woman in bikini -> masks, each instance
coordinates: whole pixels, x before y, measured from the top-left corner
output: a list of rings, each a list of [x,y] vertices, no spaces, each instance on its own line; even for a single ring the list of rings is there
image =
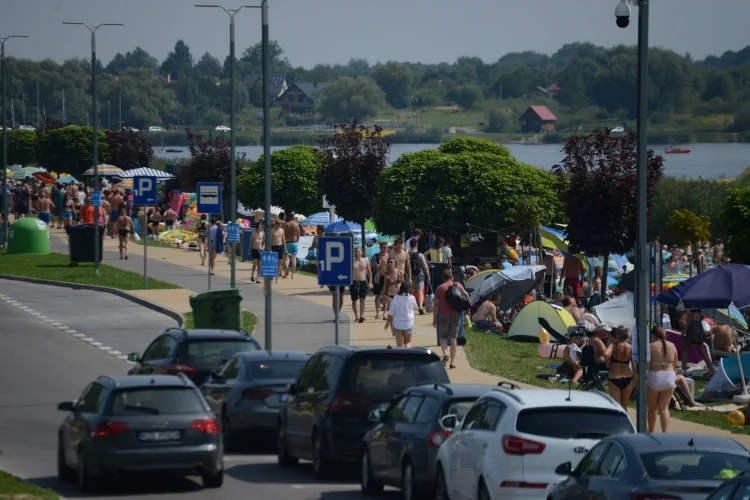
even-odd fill
[[[629,330],[622,325],[613,329],[611,335],[609,344],[605,351],[605,358],[609,363],[609,373],[608,382],[610,395],[622,405],[626,409],[634,387],[633,381],[634,377],[632,357],[632,346],[628,343],[629,337]]]
[[[200,220],[197,225],[196,229],[197,233],[197,244],[201,261],[201,266],[205,265],[205,262],[207,254],[207,250],[206,246],[207,242],[207,234],[208,228],[207,215],[202,213]]]
[[[118,234],[119,242],[120,259],[128,260],[127,248],[131,232],[133,232],[134,228],[132,220],[127,214],[127,208],[125,203],[122,203],[119,208],[120,215],[115,223],[115,228]]]
[[[65,194],[64,208],[62,213],[63,221],[65,227],[72,226],[75,214],[75,209],[72,194],[69,192]]]
[[[395,259],[389,257],[387,261],[387,271],[385,276],[386,280],[385,297],[385,311],[388,311],[393,298],[399,293],[400,287],[404,280],[403,272],[396,268]],[[385,312],[383,319],[387,321],[388,316]]]
[[[657,326],[652,329],[651,336],[653,340],[650,345],[650,360],[648,364],[647,384],[648,388],[648,432],[653,432],[655,428],[657,409],[659,413],[662,432],[667,432],[670,420],[669,407],[676,385],[676,374],[675,370],[678,364],[678,355],[675,345],[671,342],[666,340],[666,332],[662,326]]]

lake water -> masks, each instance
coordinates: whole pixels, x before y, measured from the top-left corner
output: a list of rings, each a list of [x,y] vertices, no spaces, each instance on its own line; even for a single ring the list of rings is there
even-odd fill
[[[686,144],[680,146],[692,148],[692,153],[663,155],[666,145],[654,145],[649,147],[665,157],[664,174],[672,177],[735,178],[750,165],[750,143],[707,143],[705,144]],[[548,170],[563,160],[562,145],[558,144],[546,145],[529,145],[511,144],[507,146],[518,160]],[[393,161],[404,153],[437,148],[439,144],[393,144],[389,160]],[[248,160],[254,161],[262,155],[264,149],[260,146],[236,147],[238,153],[246,153]],[[154,148],[156,156],[164,158],[177,158],[190,156],[187,148],[182,148],[184,153],[163,153]],[[285,148],[281,146],[271,148],[272,151]]]

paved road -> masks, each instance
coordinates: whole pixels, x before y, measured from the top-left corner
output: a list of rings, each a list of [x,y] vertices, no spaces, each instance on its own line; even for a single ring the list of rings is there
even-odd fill
[[[54,300],[44,300],[49,287],[41,287],[33,294],[33,286],[0,281],[0,317],[2,321],[2,333],[0,337],[0,376],[4,382],[0,387],[0,468],[42,486],[56,489],[67,498],[76,498],[80,496],[72,486],[58,484],[55,477],[56,431],[64,415],[56,411],[57,402],[76,399],[87,383],[100,374],[118,374],[126,372],[127,364],[120,359],[62,329],[66,322],[73,324],[81,315],[80,321],[86,324],[86,315],[94,315],[112,306],[112,298],[106,294],[82,295],[74,291],[54,297],[61,312],[67,307],[68,313],[57,318],[39,318],[39,314],[48,317],[48,307]],[[187,479],[147,481],[112,482],[97,498],[182,498],[198,500],[247,498],[255,496],[269,500],[345,500],[361,498],[358,484],[345,479],[337,482],[319,483],[313,480],[308,466],[302,465],[290,471],[282,471],[275,465],[275,456],[267,454],[245,454],[226,456],[226,479],[223,489],[203,491],[195,480]],[[139,350],[141,339],[153,334],[150,325],[159,321],[150,310],[131,311],[130,316],[143,318],[132,324],[128,343],[122,344],[122,351]],[[103,330],[102,335],[115,335],[118,330]],[[397,492],[386,493],[385,498],[397,499]],[[79,313],[84,307],[91,313]]]
[[[274,349],[285,350],[303,350],[315,353],[321,346],[334,344],[335,338],[332,309],[298,298],[274,291],[273,300]],[[148,258],[148,276],[199,292],[206,291],[208,287],[206,268],[200,269],[191,268],[168,261]],[[265,300],[262,286],[255,284],[248,284],[250,271],[237,269],[237,284],[244,298],[242,307],[255,313],[259,319],[257,338],[263,343]],[[143,256],[133,253],[128,260],[119,260],[119,253],[105,249],[103,260],[107,265],[143,274]],[[67,254],[68,250],[67,240],[63,241],[54,234],[50,240],[52,251]],[[229,288],[230,279],[220,276],[212,276],[212,288]],[[342,344],[348,344],[350,337],[350,326],[348,322],[342,324],[340,331]],[[199,262],[197,252],[193,257]]]

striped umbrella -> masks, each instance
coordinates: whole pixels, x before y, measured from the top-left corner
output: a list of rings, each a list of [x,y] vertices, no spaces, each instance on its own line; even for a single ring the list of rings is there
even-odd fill
[[[148,168],[143,167],[120,172],[112,175],[118,178],[123,179],[132,178],[142,176],[151,177],[155,177],[159,181],[173,179],[175,176],[165,171]]]
[[[106,164],[98,165],[98,174],[101,176],[113,176],[118,175],[123,173],[123,170],[113,165]],[[94,168],[92,167],[85,171],[83,175],[92,176],[94,175]]]
[[[129,190],[133,189],[133,178],[129,178],[123,180],[118,183],[117,182],[114,186],[121,189]]]
[[[28,177],[32,177],[34,173],[43,171],[42,169],[34,167],[24,167],[19,169],[14,170],[10,178],[17,180],[22,180]]]

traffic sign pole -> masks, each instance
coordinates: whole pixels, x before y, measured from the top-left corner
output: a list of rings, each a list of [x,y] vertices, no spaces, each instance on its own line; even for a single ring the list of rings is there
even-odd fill
[[[157,180],[155,176],[135,176],[133,179],[133,204],[136,208],[136,217],[138,213],[138,206],[144,206],[143,242],[144,250],[144,269],[143,273],[144,279],[144,289],[148,288],[147,260],[148,220],[146,207],[155,205],[157,193]]]
[[[209,238],[209,246],[208,244],[209,251],[208,256],[209,260],[208,273],[208,289],[210,292],[211,288],[211,281],[212,263],[212,259],[213,243],[210,239],[210,236]]]
[[[318,285],[334,287],[335,337],[335,344],[339,345],[339,323],[341,292],[341,287],[351,286],[353,279],[353,241],[352,237],[321,237],[318,241]]]
[[[339,345],[339,341],[340,333],[339,335],[340,315],[340,289],[337,285],[334,292],[335,296],[335,345]]]
[[[143,234],[144,259],[144,289],[148,289],[147,266],[147,252],[148,220],[147,213],[144,206],[144,215]]]

